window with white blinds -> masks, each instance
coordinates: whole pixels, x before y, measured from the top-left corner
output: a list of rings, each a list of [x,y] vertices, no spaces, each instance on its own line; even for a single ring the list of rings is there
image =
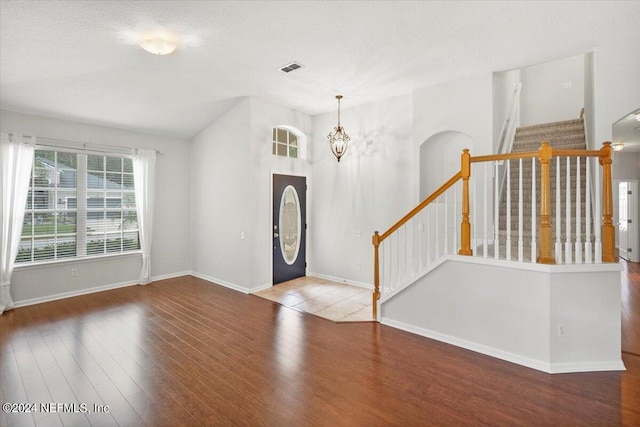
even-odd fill
[[[16,263],[35,263],[79,257],[95,256],[140,250],[135,199],[132,160],[130,156],[84,154],[54,150],[36,149],[35,154],[20,244]]]

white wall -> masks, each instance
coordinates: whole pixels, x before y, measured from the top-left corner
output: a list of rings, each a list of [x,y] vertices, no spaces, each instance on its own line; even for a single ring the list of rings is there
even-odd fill
[[[521,83],[521,73],[519,69],[493,73],[493,141],[494,153],[499,145],[500,136],[508,111],[509,105],[513,98],[515,84]],[[516,119],[519,123],[519,113]]]
[[[250,103],[248,98],[243,98],[209,126],[192,139],[190,146],[190,161],[191,265],[194,274],[216,282],[243,290],[248,288],[250,279],[249,255],[254,237],[250,233],[251,224],[249,223],[252,191],[249,140]],[[241,239],[241,233],[245,233],[245,239]]]
[[[457,131],[468,135],[474,142],[474,146],[469,148],[472,155],[491,154],[493,150],[492,138],[493,134],[493,77],[490,72],[416,90],[413,94],[414,110],[413,131],[414,148],[418,154],[420,145],[431,136],[443,131]],[[416,155],[416,161],[420,158]]]
[[[381,322],[396,327],[546,372],[568,372],[624,369],[621,359],[620,280],[619,264],[583,266],[578,271],[562,266],[547,266],[475,259],[471,257],[450,256],[446,260],[412,285],[382,299],[380,310]]]
[[[521,126],[525,126],[564,120],[577,119],[584,104],[584,74],[585,70],[584,55],[579,55],[521,69],[522,90],[521,97]],[[567,89],[566,85],[571,85]]]
[[[419,159],[412,157],[414,150],[411,132],[412,126],[412,99],[409,94],[386,100],[348,109],[348,96],[342,103],[341,123],[351,138],[349,149],[338,164],[330,149],[326,136],[336,125],[336,112],[314,116],[311,146],[313,182],[312,200],[313,210],[310,220],[309,244],[311,255],[308,272],[371,285],[373,280],[373,247],[370,239],[375,230],[383,232],[416,205],[418,181],[415,171]]]
[[[156,179],[156,200],[152,250],[152,278],[164,277],[185,274],[189,271],[189,211],[188,144],[184,140],[148,134],[23,114],[2,110],[0,114],[0,131],[83,143],[152,149],[163,151],[157,156]],[[79,261],[68,261],[34,267],[19,266],[12,276],[12,297],[18,303],[36,302],[62,295],[70,295],[113,285],[136,283],[141,265],[140,254]],[[78,277],[71,277],[70,272],[72,267],[78,269]]]
[[[420,147],[420,198],[422,201],[439,188],[449,179],[457,173],[461,168],[461,154],[465,148],[473,147],[474,141],[466,134],[454,131],[445,131],[434,135],[427,139]]]
[[[585,136],[588,149],[598,149],[599,145],[596,140],[595,129],[595,61],[594,52],[589,52],[584,55],[584,119],[586,131],[586,135]]]
[[[630,179],[640,179],[640,152],[614,152],[612,167],[612,175],[613,179],[627,180]]]
[[[594,52],[595,62],[595,144],[598,149],[603,141],[612,141],[612,125],[621,118],[640,107],[640,57],[637,53],[638,49],[637,43],[631,40],[612,44],[599,46]]]
[[[192,269],[194,274],[244,292],[250,292],[270,285],[272,281],[271,260],[271,173],[310,176],[310,160],[285,158],[272,155],[272,128],[283,125],[293,127],[308,135],[311,128],[310,116],[255,98],[242,98],[228,111],[195,137],[191,142]]]

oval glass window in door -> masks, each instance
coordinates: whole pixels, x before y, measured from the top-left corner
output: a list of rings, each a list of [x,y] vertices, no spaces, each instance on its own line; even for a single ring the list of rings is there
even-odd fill
[[[279,228],[280,247],[284,260],[288,265],[292,265],[295,261],[298,255],[300,247],[301,223],[302,225],[300,206],[298,194],[292,185],[288,185],[285,189],[282,194],[280,205]]]

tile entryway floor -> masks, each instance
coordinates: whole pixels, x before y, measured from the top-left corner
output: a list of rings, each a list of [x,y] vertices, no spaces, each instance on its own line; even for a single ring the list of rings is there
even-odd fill
[[[265,290],[254,293],[254,295],[274,301],[286,306],[337,322],[356,322],[373,321],[372,312],[372,291],[368,289],[331,281],[324,279],[307,276],[273,286]]]

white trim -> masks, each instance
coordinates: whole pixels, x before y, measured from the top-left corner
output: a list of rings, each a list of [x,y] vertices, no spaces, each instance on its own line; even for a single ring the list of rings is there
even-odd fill
[[[447,260],[449,260],[449,255],[445,254],[430,264],[426,269],[397,286],[397,288],[390,292],[388,292],[381,296],[377,303],[378,305],[378,313],[381,313],[381,304],[391,299],[396,295],[415,283],[416,281],[425,276],[445,262]],[[467,259],[467,256],[462,257]]]
[[[260,291],[268,289],[274,286],[274,285],[270,283],[266,283],[257,287],[251,288],[250,293],[253,293],[260,292]]]
[[[219,285],[228,288],[245,294],[249,294],[255,290],[250,289],[219,279],[192,271],[191,270],[190,274],[195,277],[208,281],[215,285]]]
[[[588,362],[572,363],[552,363],[550,374],[561,373],[590,372],[605,371],[624,371],[626,368],[622,360],[617,361]]]
[[[137,285],[137,281],[133,281],[129,282],[124,282],[99,286],[72,291],[51,295],[18,301],[15,302],[15,308],[48,302],[77,296],[110,290],[130,286]]]
[[[16,264],[14,271],[28,270],[35,269],[52,267],[67,264],[73,264],[100,261],[106,261],[115,258],[139,256],[143,253],[139,250],[131,251],[119,253],[115,253],[100,255],[95,255],[78,257],[57,259],[48,261],[23,263]]]
[[[582,372],[605,371],[614,371],[625,370],[625,366],[621,360],[601,362],[563,363],[552,363],[529,358],[492,347],[415,326],[382,317],[379,321],[385,325],[408,332],[483,354],[513,363],[548,373],[552,374],[557,373]]]
[[[25,300],[17,301],[14,303],[16,308],[48,302],[72,297],[110,290],[139,284],[135,281],[131,282],[127,281],[113,284],[104,285],[56,294],[33,298]],[[152,277],[152,282],[186,276],[191,275],[191,271],[179,272]]]
[[[618,263],[571,264],[541,264],[537,263],[501,260],[501,259],[484,258],[479,256],[467,256],[447,254],[444,259],[455,261],[465,262],[475,264],[488,265],[522,270],[542,272],[553,273],[582,272],[595,272],[622,271],[622,266]]]
[[[171,279],[181,277],[188,276],[192,274],[191,271],[184,271],[180,272],[172,273],[156,276],[151,277],[151,283],[157,281]]]
[[[618,263],[576,264],[556,264],[554,265],[504,260],[492,258],[486,258],[479,256],[466,256],[451,254],[445,254],[433,262],[424,270],[405,281],[392,291],[384,294],[378,301],[378,313],[380,313],[381,304],[391,299],[395,296],[438,267],[446,261],[454,261],[480,265],[484,265],[538,272],[551,273],[598,272],[622,271],[622,266]],[[342,279],[334,279],[337,281],[342,281]]]
[[[319,278],[328,280],[347,284],[368,289],[373,290],[373,284],[355,281],[338,277],[323,274],[319,273],[309,272],[308,271],[307,276]]]

